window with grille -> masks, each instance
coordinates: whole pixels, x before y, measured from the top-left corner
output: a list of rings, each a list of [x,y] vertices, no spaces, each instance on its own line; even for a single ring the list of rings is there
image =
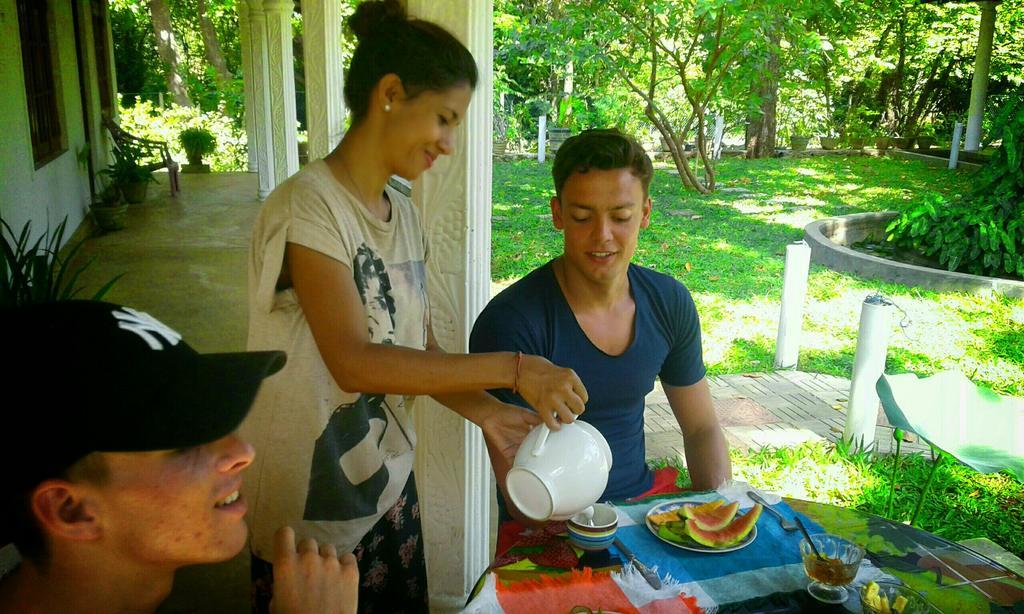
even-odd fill
[[[26,95],[34,159],[37,168],[56,157],[63,151],[63,135],[60,116],[58,110],[58,92],[55,78],[49,17],[49,2],[45,0],[17,0],[17,4]]]

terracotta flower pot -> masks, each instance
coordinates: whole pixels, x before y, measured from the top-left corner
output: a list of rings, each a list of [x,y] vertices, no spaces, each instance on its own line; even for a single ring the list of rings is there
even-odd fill
[[[808,144],[810,140],[810,137],[804,136],[791,136],[789,140],[790,145],[790,149],[797,151],[802,151],[806,149]]]
[[[91,206],[91,211],[96,224],[102,229],[108,231],[120,230],[125,228],[128,208],[128,204],[110,205],[98,203]]]
[[[120,185],[121,192],[128,203],[137,204],[144,202],[147,194],[149,182],[147,181],[138,182]]]
[[[821,137],[820,142],[821,148],[827,150],[834,150],[838,147],[839,139],[835,138]]]

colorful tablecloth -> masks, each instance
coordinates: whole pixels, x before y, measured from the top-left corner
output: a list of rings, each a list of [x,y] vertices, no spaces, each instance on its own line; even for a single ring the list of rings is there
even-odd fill
[[[799,514],[811,532],[835,533],[865,547],[867,554],[845,604],[831,607],[816,601],[805,591],[808,582],[798,552],[799,532],[784,532],[775,518],[764,513],[758,523],[758,537],[748,546],[735,552],[708,554],[686,551],[659,540],[646,526],[644,519],[651,506],[682,496],[697,503],[721,497],[716,493],[689,493],[645,498],[641,501],[617,504],[620,520],[618,536],[642,562],[656,570],[674,594],[693,598],[701,609],[720,612],[861,612],[857,588],[872,580],[904,582],[945,612],[1024,612],[1024,579],[970,550],[918,529],[853,510],[789,499],[773,506],[786,516]],[[606,573],[620,569],[624,559],[615,547],[604,553],[583,553],[570,547],[561,533],[565,526],[554,522],[541,530],[520,530],[515,545],[499,556],[492,567],[492,575],[482,578],[481,586],[488,584],[496,594],[521,582],[564,574],[569,569],[591,569]],[[475,612],[529,610],[484,608]],[[750,502],[741,501],[741,514]]]

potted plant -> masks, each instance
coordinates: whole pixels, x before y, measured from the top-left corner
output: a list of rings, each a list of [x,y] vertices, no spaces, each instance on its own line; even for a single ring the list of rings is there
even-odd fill
[[[509,129],[509,124],[508,117],[502,112],[496,112],[493,121],[493,155],[502,156],[506,153],[508,140],[507,136]]]
[[[124,200],[120,189],[112,184],[105,187],[101,193],[93,197],[90,211],[97,226],[106,231],[112,231],[124,229],[126,224],[128,205]]]
[[[918,150],[919,149],[926,150],[931,148],[936,142],[934,125],[929,123],[921,126],[918,132],[916,140]]]
[[[914,146],[915,138],[913,137],[897,136],[899,137],[893,137],[892,141],[895,146],[900,149],[907,150],[912,149]]]
[[[182,130],[179,136],[179,141],[186,154],[189,163],[183,166],[182,172],[189,173],[210,173],[210,167],[202,162],[202,157],[216,152],[216,139],[210,131],[204,128],[193,127]]]
[[[888,136],[876,135],[875,138],[875,146],[879,153],[883,153],[889,149],[892,145],[892,138]]]
[[[137,204],[145,201],[149,183],[156,183],[152,171],[138,163],[137,153],[127,147],[123,147],[119,150],[115,150],[113,163],[99,173],[108,178],[109,182],[119,190],[127,202]]]
[[[794,151],[802,151],[806,149],[811,137],[811,131],[805,119],[801,118],[795,122],[791,130],[789,138],[790,149]]]
[[[865,114],[865,110],[861,106],[848,110],[844,127],[844,138],[848,145],[851,149],[862,150],[871,134],[871,130]]]

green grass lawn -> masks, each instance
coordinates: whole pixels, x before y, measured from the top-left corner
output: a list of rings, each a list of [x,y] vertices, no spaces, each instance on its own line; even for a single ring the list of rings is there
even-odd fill
[[[722,160],[718,167],[718,183],[727,190],[703,197],[685,189],[669,170],[657,170],[651,191],[654,204],[651,226],[641,234],[635,262],[675,276],[692,291],[702,320],[705,360],[711,374],[770,371],[773,360],[786,244],[801,239],[804,225],[814,220],[842,214],[893,209],[930,191],[953,195],[969,187],[972,175],[931,168],[917,162],[868,157],[821,157],[800,159]],[[799,369],[849,377],[852,369],[861,304],[866,296],[878,290],[891,298],[905,313],[903,329],[894,322],[886,371],[926,374],[957,367],[974,380],[1005,394],[1024,396],[1024,300],[932,292],[860,278],[813,265],[810,275]],[[494,164],[492,276],[499,285],[512,282],[561,252],[561,234],[551,226],[549,203],[553,190],[549,164],[523,161]],[[688,210],[702,216],[699,220],[671,214]]]

